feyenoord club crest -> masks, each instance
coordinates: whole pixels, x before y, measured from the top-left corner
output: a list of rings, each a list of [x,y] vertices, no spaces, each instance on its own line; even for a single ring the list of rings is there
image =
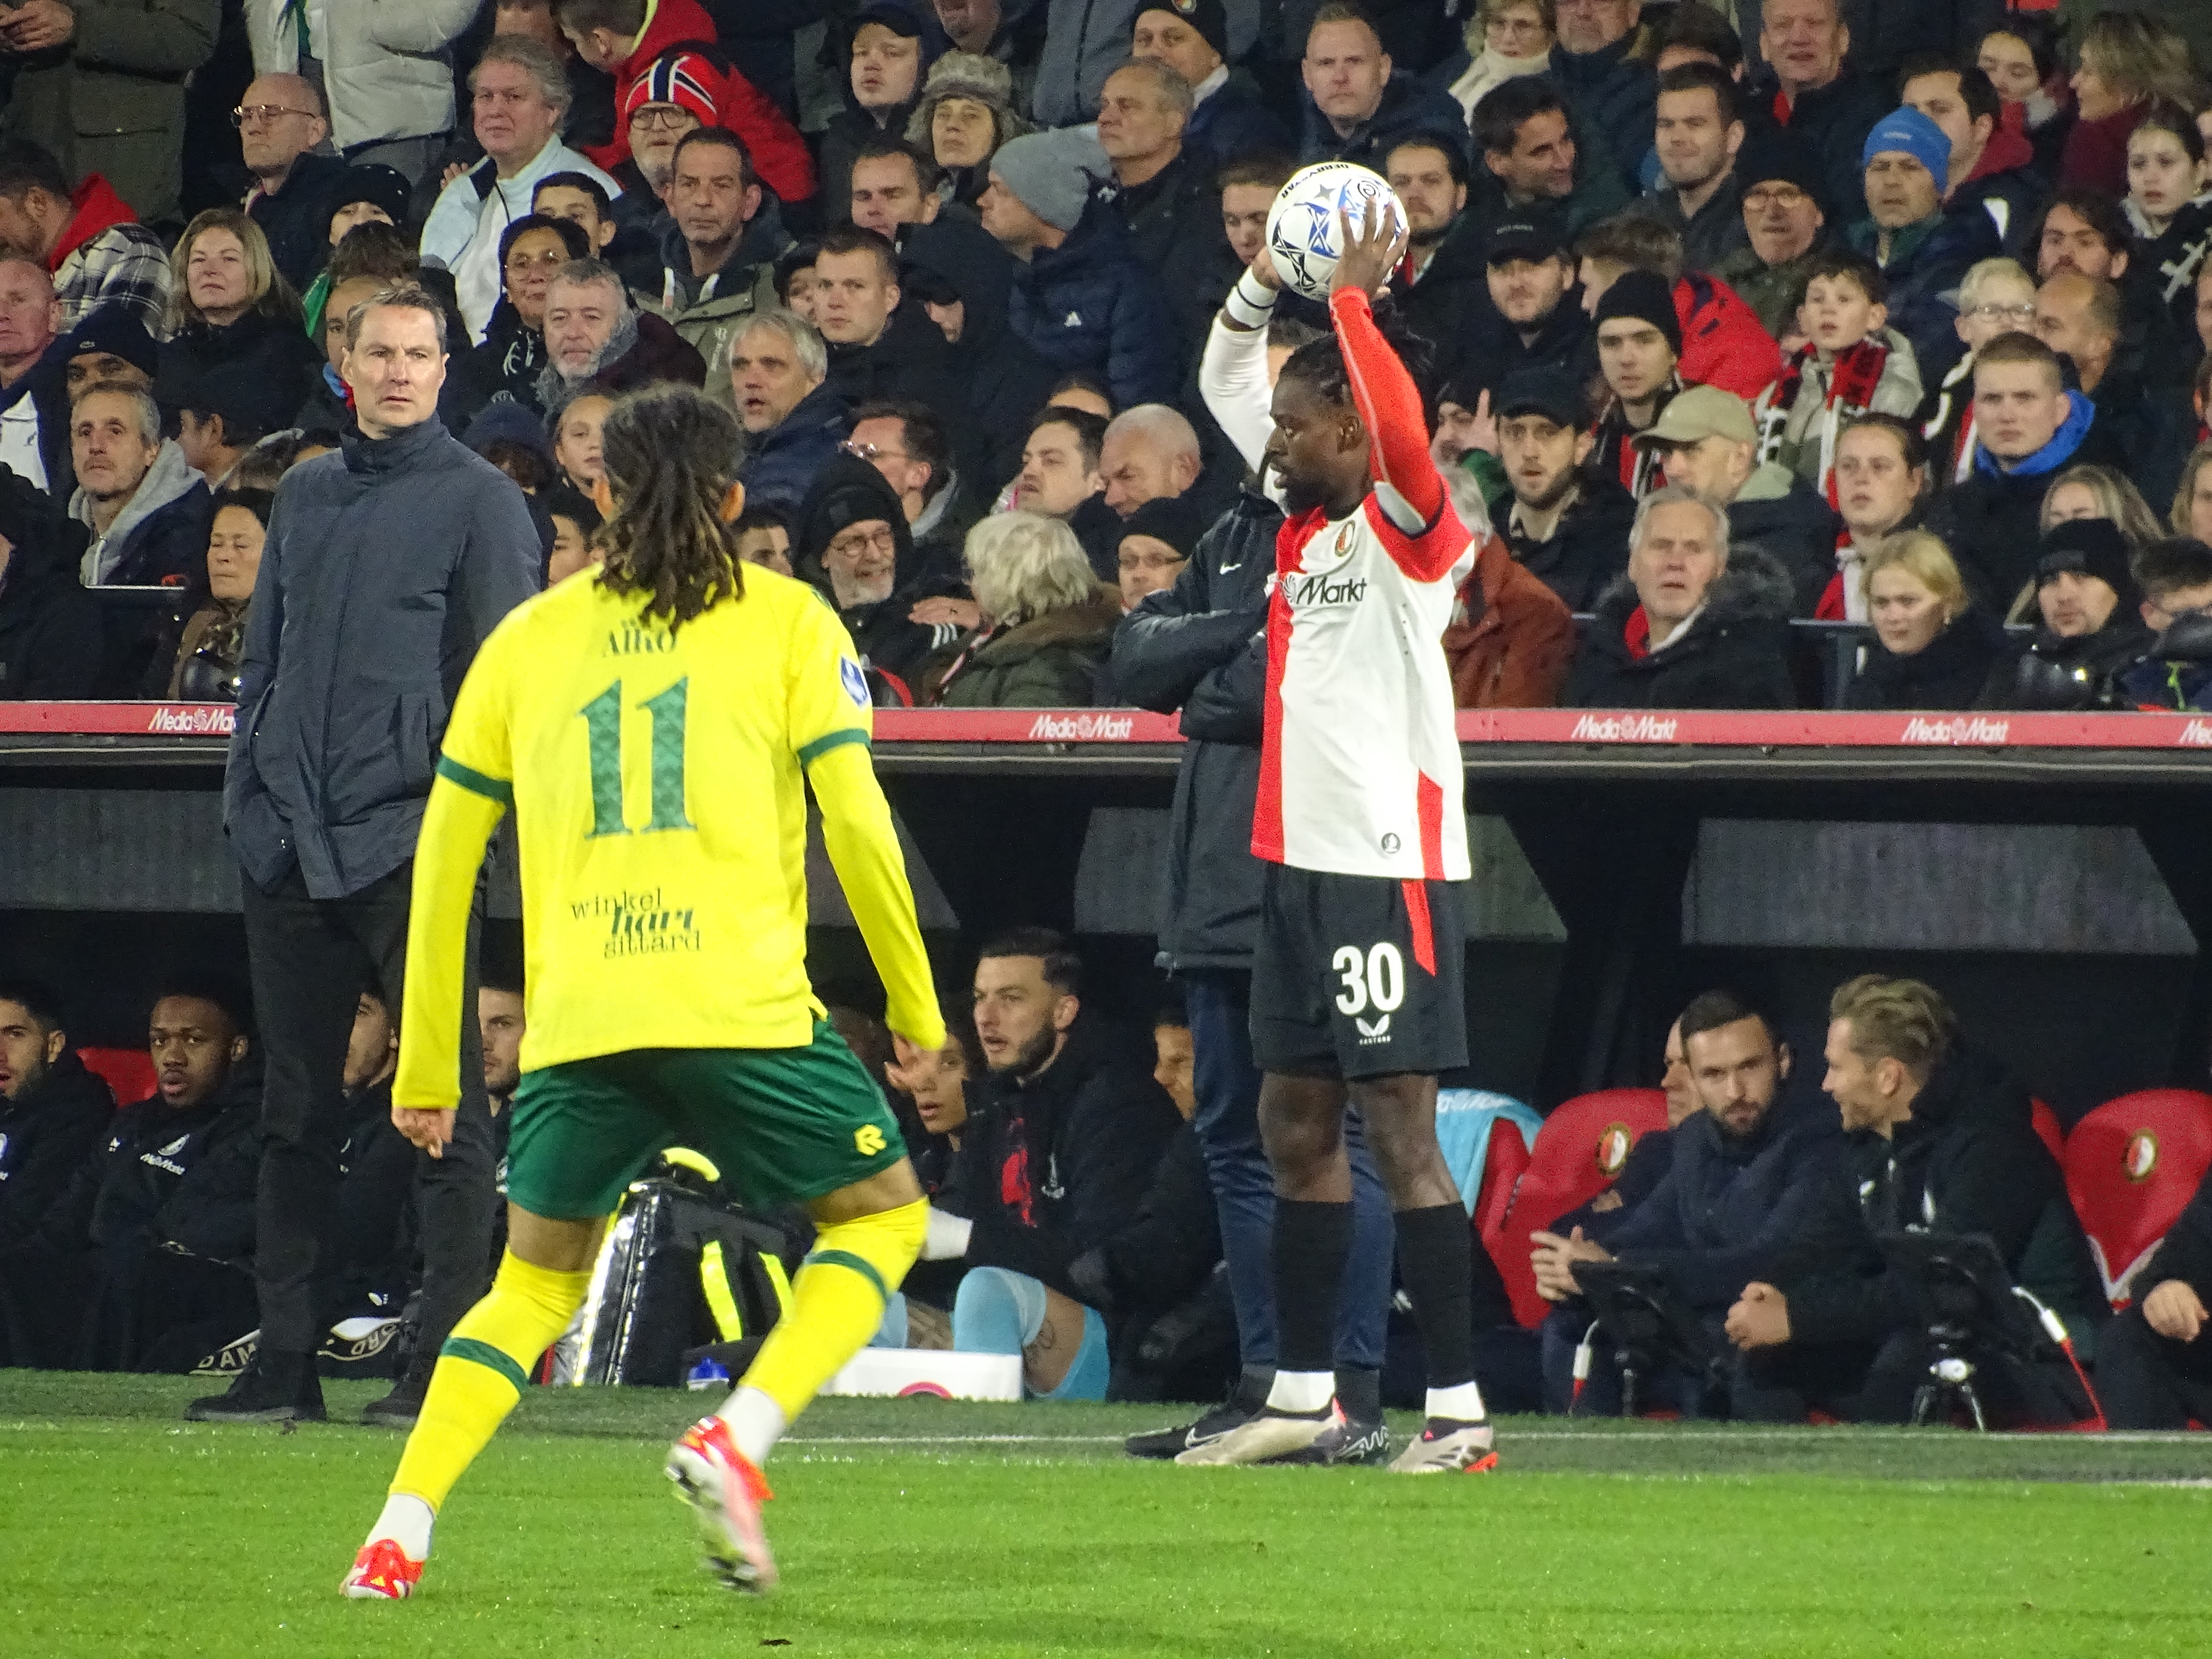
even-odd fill
[[[1598,1139],[1595,1150],[1596,1161],[1601,1172],[1609,1180],[1617,1176],[1626,1164],[1632,1146],[1633,1139],[1626,1123],[1616,1121],[1607,1126]]]
[[[2154,1132],[2146,1129],[2137,1132],[2127,1143],[2123,1158],[2124,1173],[2130,1182],[2139,1182],[2148,1180],[2155,1170],[2159,1156],[2159,1142]]]

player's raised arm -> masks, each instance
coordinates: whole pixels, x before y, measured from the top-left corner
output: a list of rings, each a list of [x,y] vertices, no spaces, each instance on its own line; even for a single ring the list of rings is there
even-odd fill
[[[1281,285],[1264,244],[1248,269],[1241,273],[1210,328],[1200,365],[1199,386],[1207,410],[1248,466],[1257,471],[1273,429],[1267,359],[1267,335]]]

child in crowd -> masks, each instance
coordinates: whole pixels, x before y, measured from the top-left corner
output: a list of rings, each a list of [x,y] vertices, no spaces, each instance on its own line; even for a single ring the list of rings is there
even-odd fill
[[[572,399],[561,411],[556,428],[554,454],[563,480],[580,494],[589,497],[596,483],[605,476],[601,456],[601,430],[613,400],[599,393],[587,393]]]
[[[1792,356],[1781,377],[1760,394],[1753,411],[1760,425],[1760,461],[1779,460],[1832,501],[1835,440],[1850,419],[1870,412],[1912,416],[1922,401],[1921,382],[1913,349],[1902,335],[1887,327],[1887,283],[1871,260],[1837,249],[1814,260],[1799,319],[1808,343]]]
[[[2182,338],[2192,337],[2197,328],[2197,278],[2212,247],[2212,193],[2209,195],[2205,142],[2193,117],[2177,104],[2154,99],[2129,139],[2127,147],[2129,192],[2122,205],[2136,237],[2132,262],[2172,312]]]
[[[2005,332],[2032,331],[2037,293],[2035,281],[2020,264],[2007,257],[1980,261],[1969,269],[1960,285],[1955,331],[1969,349],[1938,387],[1934,410],[1923,429],[1938,483],[1960,483],[1972,473],[1975,436],[1972,375],[1977,352],[1990,340]]]
[[[546,584],[549,587],[599,562],[599,555],[591,540],[602,524],[601,515],[589,495],[564,483],[553,485],[544,493],[543,504],[554,530],[554,539],[547,566]]]

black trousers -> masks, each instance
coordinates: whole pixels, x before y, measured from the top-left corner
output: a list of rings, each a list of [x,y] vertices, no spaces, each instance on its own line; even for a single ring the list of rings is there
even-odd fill
[[[375,988],[397,1022],[402,1008],[411,866],[405,866],[343,899],[312,899],[296,869],[270,894],[241,883],[254,995],[266,1064],[257,1208],[256,1277],[264,1351],[305,1355],[314,1351],[333,1310],[318,1305],[316,1286],[334,1229],[347,1113],[341,1091],[344,1059],[361,994]],[[488,1285],[495,1195],[491,1127],[483,1083],[480,1036],[473,999],[474,923],[465,1007],[461,1010],[460,1103],[452,1141],[437,1160],[417,1152],[415,1181],[423,1270],[420,1352],[433,1352]]]
[[[2095,1383],[2111,1428],[2118,1430],[2156,1431],[2187,1429],[2191,1419],[2212,1424],[2212,1336],[2202,1333],[2195,1342],[2185,1343],[2162,1337],[2149,1327],[2139,1307],[2114,1319],[2100,1336]]]
[[[1808,1410],[1814,1407],[1850,1423],[1909,1424],[1915,1397],[1928,1378],[1936,1351],[1923,1330],[1908,1327],[1893,1331],[1877,1346],[1848,1344],[1825,1345],[1787,1344],[1745,1355],[1732,1389],[1732,1413],[1741,1420],[1802,1422]],[[1992,1428],[2056,1427],[2082,1420],[2093,1413],[2078,1381],[2063,1359],[2027,1360],[1986,1351],[1974,1355],[1973,1386]]]

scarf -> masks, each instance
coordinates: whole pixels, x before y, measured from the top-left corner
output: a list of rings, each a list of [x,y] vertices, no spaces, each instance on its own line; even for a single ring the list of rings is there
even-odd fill
[[[1820,458],[1814,485],[1834,507],[1838,506],[1833,477],[1834,449],[1839,430],[1849,419],[1868,413],[1886,368],[1890,349],[1879,334],[1869,335],[1837,355],[1827,367],[1820,412],[1807,427],[1808,436],[1818,429]],[[1808,367],[1820,386],[1819,349],[1809,342],[1791,356],[1780,378],[1760,397],[1759,460],[1778,460],[1785,428],[1796,406]]]
[[[1512,79],[1548,72],[1552,63],[1549,51],[1530,58],[1511,58],[1486,47],[1474,57],[1468,70],[1449,87],[1449,94],[1470,116],[1475,104],[1490,91]]]
[[[1635,429],[1631,427],[1620,398],[1612,394],[1595,428],[1598,445],[1592,459],[1593,465],[1601,465],[1601,458],[1607,443],[1617,445],[1615,461],[1619,480],[1638,501],[1663,483],[1663,458],[1656,448],[1639,448],[1633,441]],[[1655,422],[1674,395],[1684,388],[1678,374],[1671,376],[1656,402]]]

